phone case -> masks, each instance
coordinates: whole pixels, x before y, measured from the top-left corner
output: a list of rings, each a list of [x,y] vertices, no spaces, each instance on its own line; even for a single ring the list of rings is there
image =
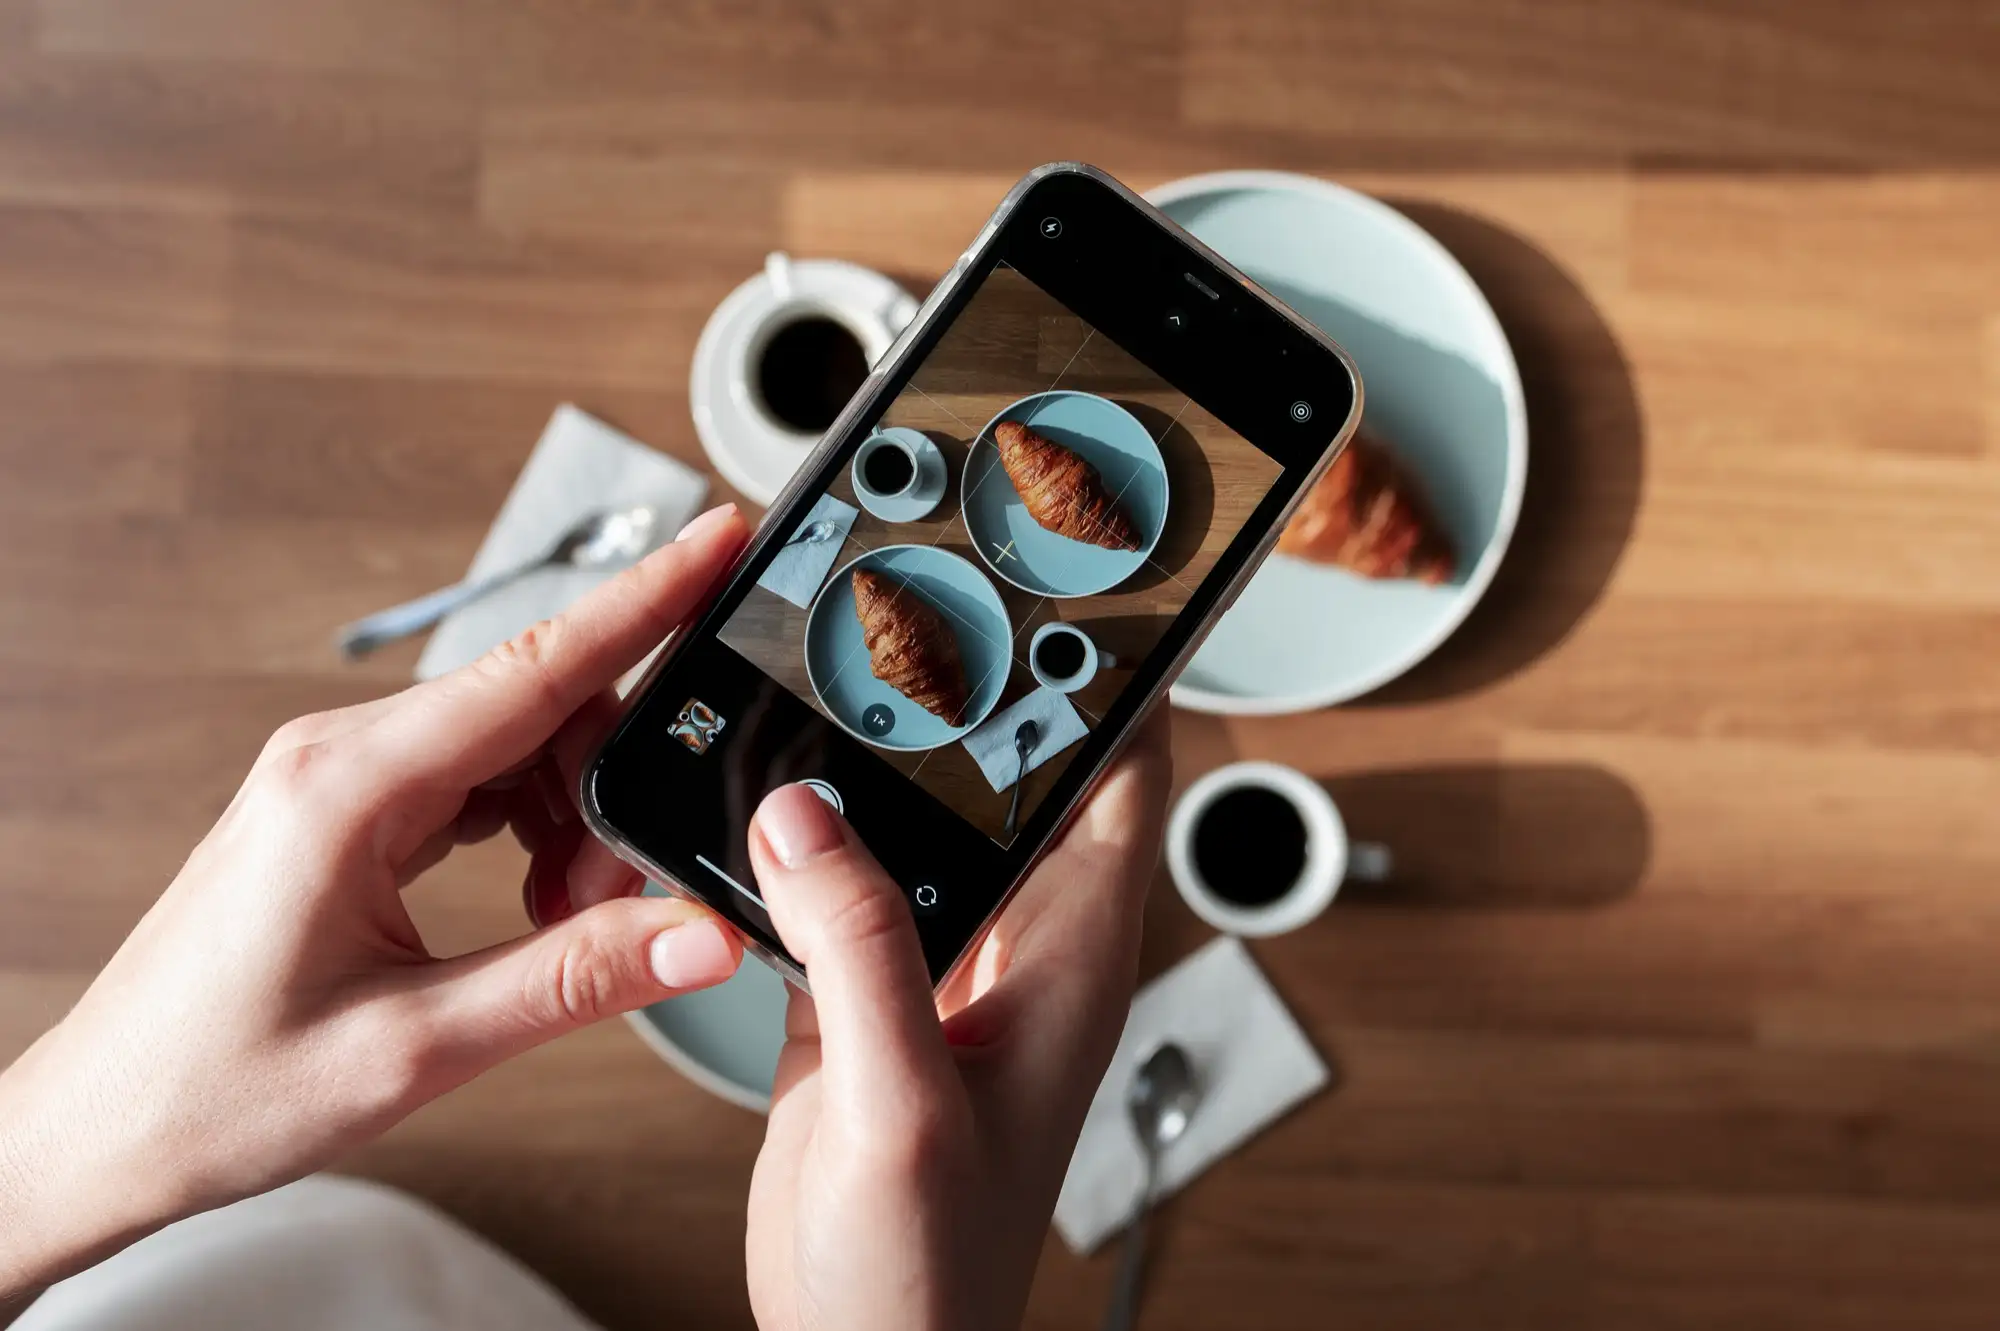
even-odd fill
[[[1085,176],[1118,194],[1334,355],[1346,368],[1355,388],[1351,409],[1330,447],[1242,565],[1134,713],[1134,721],[1112,743],[1052,823],[1050,835],[1030,853],[1016,877],[936,985],[940,991],[976,953],[985,936],[1041,860],[1059,832],[1087,800],[1118,755],[1130,733],[1161,702],[1173,682],[1272,551],[1287,522],[1332,462],[1345,450],[1361,418],[1364,388],[1356,365],[1344,348],[1109,174],[1084,162],[1052,162],[1033,169],[1011,188],[976,237],[933,290],[769,508],[763,523],[729,571],[731,580],[751,558],[789,529],[793,507],[807,492],[829,454],[839,448],[885,381],[899,377],[918,342],[972,273],[983,270],[983,259],[1028,192],[1040,181],[1063,172]],[[591,830],[621,857],[673,893],[699,903],[702,895],[641,853],[598,816],[587,788],[577,799]],[[804,991],[811,990],[801,967],[746,937],[745,947]],[[682,642],[676,633],[628,696],[643,693],[673,661]],[[583,770],[586,784],[597,763],[595,754]]]

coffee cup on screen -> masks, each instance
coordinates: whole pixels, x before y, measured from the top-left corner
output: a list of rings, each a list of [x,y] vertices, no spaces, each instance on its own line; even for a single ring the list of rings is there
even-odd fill
[[[920,461],[909,444],[890,436],[877,434],[865,441],[856,455],[852,479],[858,494],[865,498],[885,500],[903,497],[917,486]]]
[[[887,523],[919,522],[931,514],[948,489],[948,465],[936,444],[921,432],[907,427],[887,427],[862,442],[851,463],[850,475],[856,498],[865,510]]]
[[[1063,693],[1073,693],[1088,685],[1100,670],[1114,668],[1117,664],[1116,658],[1099,648],[1087,634],[1073,625],[1058,621],[1043,625],[1032,637],[1029,650],[1030,670],[1039,684]]]
[[[1346,880],[1378,882],[1389,878],[1394,862],[1386,846],[1351,842],[1335,802],[1318,782],[1291,767],[1269,762],[1239,762],[1205,774],[1185,791],[1170,814],[1166,836],[1166,860],[1176,888],[1196,914],[1220,931],[1257,938],[1289,932],[1311,922],[1331,903]]]

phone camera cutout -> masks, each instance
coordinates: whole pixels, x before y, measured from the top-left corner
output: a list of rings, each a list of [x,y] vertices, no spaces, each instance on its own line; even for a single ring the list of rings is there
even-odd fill
[[[1309,403],[1302,400],[1293,403],[1289,410],[1290,417],[1296,423],[1303,424],[1308,422],[1312,419],[1313,411]]]

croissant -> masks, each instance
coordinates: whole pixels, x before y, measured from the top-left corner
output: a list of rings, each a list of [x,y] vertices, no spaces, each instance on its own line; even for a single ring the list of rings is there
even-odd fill
[[[1135,551],[1140,545],[1131,521],[1107,492],[1097,471],[1077,453],[1053,442],[1020,423],[1008,421],[995,426],[994,435],[1003,466],[1030,514],[1040,526],[1063,537],[1114,550]]]
[[[1277,550],[1315,562],[1335,564],[1369,578],[1414,578],[1434,585],[1448,580],[1454,571],[1454,554],[1422,506],[1418,494],[1386,449],[1372,437],[1359,433],[1305,499],[1281,535]]]
[[[969,691],[956,637],[940,613],[915,592],[880,573],[857,568],[851,578],[855,608],[869,653],[871,674],[949,724],[957,725],[969,702]]]

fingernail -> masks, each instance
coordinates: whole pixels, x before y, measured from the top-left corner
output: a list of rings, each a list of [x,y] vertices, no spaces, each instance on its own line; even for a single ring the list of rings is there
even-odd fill
[[[712,532],[732,519],[738,510],[733,502],[720,505],[703,513],[690,522],[679,532],[676,541],[683,542],[700,538]]]
[[[805,785],[794,784],[779,788],[764,800],[756,815],[757,825],[776,857],[786,868],[800,868],[816,857],[843,845],[844,833],[841,821],[828,804]]]
[[[649,960],[654,977],[665,987],[681,990],[705,987],[729,978],[736,968],[736,959],[721,932],[721,926],[712,919],[698,919],[662,932],[651,942]]]

